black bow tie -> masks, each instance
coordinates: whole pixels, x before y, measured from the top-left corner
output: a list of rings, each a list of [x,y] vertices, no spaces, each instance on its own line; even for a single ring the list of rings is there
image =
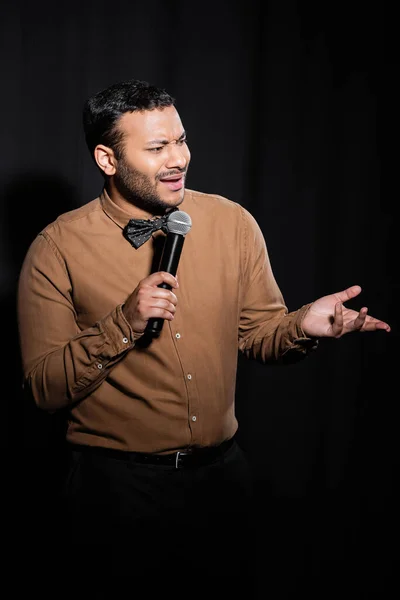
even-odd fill
[[[161,229],[165,233],[167,233],[166,223],[168,218],[171,213],[169,213],[158,218],[148,219],[131,219],[125,227],[123,231],[124,237],[129,240],[132,245],[137,249],[143,244],[148,241],[154,232]]]

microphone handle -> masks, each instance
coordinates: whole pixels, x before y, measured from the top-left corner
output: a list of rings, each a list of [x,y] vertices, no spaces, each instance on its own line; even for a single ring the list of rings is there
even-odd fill
[[[179,261],[185,237],[184,235],[180,234],[168,233],[164,245],[159,267],[158,271],[164,271],[170,273],[175,276],[176,274]],[[150,318],[145,331],[156,337],[160,335],[165,320],[161,318]],[[163,281],[158,287],[171,290],[171,286]]]

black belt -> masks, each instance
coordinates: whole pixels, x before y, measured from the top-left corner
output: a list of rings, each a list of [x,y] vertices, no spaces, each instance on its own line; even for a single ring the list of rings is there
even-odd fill
[[[222,458],[225,452],[234,445],[234,438],[222,442],[219,446],[199,447],[191,447],[182,451],[166,454],[146,453],[126,451],[96,446],[75,445],[70,444],[71,450],[79,452],[87,452],[108,457],[114,459],[129,461],[142,464],[172,466],[176,468],[200,466],[210,464],[219,458]]]

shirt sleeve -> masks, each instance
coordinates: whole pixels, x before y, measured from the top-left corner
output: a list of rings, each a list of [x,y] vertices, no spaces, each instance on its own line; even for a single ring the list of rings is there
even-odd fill
[[[311,303],[303,305],[297,311],[289,312],[272,270],[264,237],[260,228],[253,216],[241,206],[243,222],[243,242],[244,246],[243,259],[243,283],[242,301],[239,326],[239,350],[248,357],[263,363],[287,363],[296,362],[304,358],[318,347],[318,340],[306,336],[301,326],[302,320]]]
[[[45,233],[41,233],[34,241],[28,251],[22,266],[18,282],[17,311],[24,387],[29,387],[36,403],[39,407],[51,412],[82,399],[99,386],[113,367],[135,344],[135,337],[122,312],[122,305],[116,307],[92,326],[82,331],[78,326],[72,298],[72,287],[65,264],[55,245]]]

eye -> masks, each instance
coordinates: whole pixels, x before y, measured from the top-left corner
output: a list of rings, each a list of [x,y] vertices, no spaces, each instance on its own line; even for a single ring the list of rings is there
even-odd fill
[[[149,151],[153,153],[158,153],[162,151],[163,150],[163,146],[158,146],[160,147],[149,148]]]
[[[186,144],[187,140],[186,136],[185,138],[179,140],[178,143],[180,145]]]

